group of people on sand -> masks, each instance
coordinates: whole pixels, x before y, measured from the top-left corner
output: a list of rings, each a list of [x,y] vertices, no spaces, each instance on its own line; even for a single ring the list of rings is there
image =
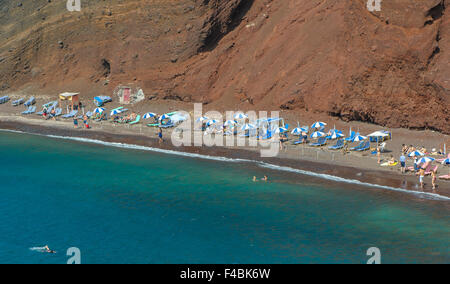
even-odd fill
[[[47,108],[45,106],[42,113],[43,118],[46,120],[51,119],[56,121],[56,113],[55,108],[51,108],[53,109],[49,112]]]
[[[113,120],[113,122],[118,123],[122,123],[124,124],[135,121],[137,117],[137,114],[133,112],[133,113],[130,114],[126,116],[116,116]]]
[[[89,129],[91,128],[89,124],[88,119],[89,119],[87,115],[84,115],[83,118],[83,124],[85,129]],[[74,128],[77,129],[79,128],[78,121],[78,119],[75,115],[73,119]]]

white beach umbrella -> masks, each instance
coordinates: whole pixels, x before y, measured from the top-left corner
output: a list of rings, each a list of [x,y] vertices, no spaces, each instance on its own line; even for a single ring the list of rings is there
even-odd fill
[[[257,127],[252,124],[246,124],[240,129],[244,131],[245,131],[253,129],[257,129],[255,128]]]
[[[332,135],[331,134],[331,139],[334,139],[332,140],[344,137],[345,135],[337,131],[334,131]]]
[[[219,121],[214,119],[210,120],[209,120],[206,125],[208,126],[208,127],[219,123]]]
[[[327,125],[326,123],[322,122],[315,122],[311,127],[312,129],[316,129],[321,128]]]
[[[209,120],[209,118],[205,116],[199,118],[198,117],[197,122],[205,123],[204,122]]]
[[[159,119],[160,121],[170,118],[170,116],[166,114],[163,114]]]
[[[236,121],[232,120],[227,120],[224,124],[225,127],[234,126],[236,123]]]
[[[247,119],[248,117],[246,114],[242,113],[237,113],[236,115],[235,113],[234,119],[240,119],[238,120]]]
[[[143,116],[143,119],[147,119],[152,118],[156,116],[156,114],[151,112],[147,112],[149,113],[145,113]]]
[[[298,127],[294,129],[291,131],[292,136],[293,135],[294,135],[298,136],[301,135],[303,131],[302,130],[302,129]]]
[[[424,157],[420,158],[417,162],[418,164],[427,163],[433,162],[436,159],[428,157],[427,157]]]
[[[122,113],[122,110],[120,109],[116,109],[112,110],[110,114],[111,116],[116,115]]]
[[[409,157],[415,157],[424,156],[426,155],[419,151],[415,151],[411,152],[408,156]]]
[[[100,108],[96,108],[94,111],[94,113],[103,113],[105,110],[105,108],[104,108],[98,107]]]
[[[358,142],[366,140],[367,138],[366,136],[358,135],[353,139],[353,142]]]
[[[318,138],[326,136],[326,134],[322,132],[318,131],[314,132],[312,135],[311,133],[311,138]]]

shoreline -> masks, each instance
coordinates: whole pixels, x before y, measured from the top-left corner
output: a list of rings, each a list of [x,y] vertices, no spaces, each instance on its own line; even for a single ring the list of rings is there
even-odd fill
[[[188,147],[184,146],[176,147],[166,142],[160,146],[156,137],[156,130],[150,137],[140,133],[113,133],[105,129],[75,130],[70,123],[58,123],[58,125],[40,125],[35,123],[43,120],[8,117],[8,119],[0,117],[0,129],[73,140],[86,143],[109,144],[106,146],[132,146],[127,148],[146,150],[199,158],[241,162],[252,162],[263,168],[274,170],[279,170],[296,175],[301,174],[340,183],[353,184],[366,187],[372,187],[411,194],[424,198],[443,200],[450,200],[450,182],[437,181],[439,186],[436,194],[428,188],[421,192],[418,188],[418,178],[412,175],[404,175],[392,170],[375,169],[361,165],[357,167],[345,165],[336,161],[315,161],[307,157],[292,158],[291,152],[282,153],[276,158],[261,158],[257,148],[252,149],[246,148],[206,147]]]

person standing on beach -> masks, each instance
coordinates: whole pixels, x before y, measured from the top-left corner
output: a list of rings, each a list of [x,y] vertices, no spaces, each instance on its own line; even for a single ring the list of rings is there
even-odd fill
[[[437,172],[437,169],[435,169],[431,172],[432,180],[432,188],[434,192],[436,189]]]
[[[382,163],[381,162],[381,150],[379,146],[377,146],[376,153],[377,151],[378,164]]]
[[[424,185],[425,169],[423,168],[421,168],[419,172],[419,178],[420,186],[422,190],[424,189]]]
[[[164,142],[163,139],[162,129],[160,127],[159,130],[158,136],[159,140],[159,143],[160,145]]]
[[[78,127],[78,121],[76,116],[74,116],[73,120],[74,128],[77,129]]]
[[[88,118],[85,114],[83,117],[83,122],[86,129],[89,129],[90,127],[88,123]]]
[[[406,157],[403,151],[402,155],[401,155],[399,160],[400,160],[401,168],[401,172],[403,175],[406,171]]]

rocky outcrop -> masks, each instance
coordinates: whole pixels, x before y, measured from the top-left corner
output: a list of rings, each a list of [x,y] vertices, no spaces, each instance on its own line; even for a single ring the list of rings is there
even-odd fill
[[[421,129],[428,128],[450,134],[450,90],[449,75],[450,21],[446,11],[447,0],[400,0],[382,1],[381,12],[370,12],[366,6],[366,0],[172,0],[82,1],[82,11],[70,13],[66,10],[64,1],[22,1],[21,7],[14,1],[0,1],[0,88],[7,90],[31,86],[38,92],[54,92],[62,90],[77,90],[88,96],[102,92],[110,92],[118,83],[137,82],[147,92],[158,98],[205,102],[219,109],[271,109],[275,108],[321,112],[347,120],[359,120],[388,126]]]

